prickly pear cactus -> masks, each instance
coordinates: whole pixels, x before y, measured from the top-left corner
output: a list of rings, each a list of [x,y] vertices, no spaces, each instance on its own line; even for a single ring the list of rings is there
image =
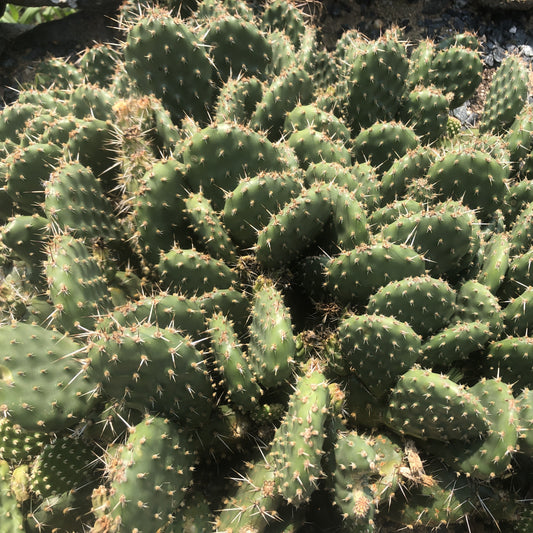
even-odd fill
[[[99,518],[94,526],[97,531],[102,530],[119,531],[123,528],[142,531],[164,531],[173,521],[172,512],[180,503],[192,479],[192,472],[195,460],[194,453],[188,449],[186,437],[166,420],[161,418],[150,417],[130,429],[127,442],[109,451],[106,468],[110,484],[108,495],[104,503],[104,515]]]
[[[529,73],[527,67],[519,57],[510,55],[506,57],[493,78],[487,98],[481,121],[480,128],[480,132],[493,131],[502,132],[506,130],[518,116],[526,102],[528,90],[527,86]]]
[[[6,349],[1,366],[0,400],[4,416],[10,418],[24,429],[30,431],[57,431],[74,425],[91,409],[91,397],[94,391],[94,384],[87,377],[82,364],[80,353],[83,347],[68,336],[42,327],[35,324],[14,322],[0,326],[0,337]]]
[[[284,303],[282,294],[272,281],[266,278],[259,278],[254,288],[255,293],[252,304],[250,330],[249,353],[252,361],[252,365],[260,383],[267,388],[281,385],[290,374],[293,361],[296,354],[296,346],[292,329],[292,323],[290,314]]]
[[[154,8],[143,14],[137,23],[127,29],[127,37],[123,51],[125,76],[134,83],[135,87],[144,94],[153,94],[159,97],[172,114],[174,120],[178,120],[186,114],[204,120],[207,115],[207,107],[211,103],[213,91],[211,80],[213,68],[205,49],[188,27],[172,18],[169,12],[163,9]],[[195,79],[194,85],[187,82],[191,79]],[[173,54],[180,54],[177,59]]]
[[[460,439],[473,440],[486,433],[490,427],[487,418],[487,413],[480,400],[475,394],[454,382],[448,377],[418,368],[413,368],[401,376],[392,392],[388,415],[388,424],[401,433],[424,439],[433,439],[439,441],[451,441]]]
[[[281,0],[248,3],[240,0],[161,1],[158,6],[126,0],[118,11],[116,42],[87,48],[76,62],[54,57],[35,67],[35,79],[21,86],[17,102],[0,109],[0,507],[2,531],[187,532],[364,531],[467,528],[476,520],[498,522],[498,529],[527,529],[533,458],[532,372],[533,290],[533,108],[528,102],[530,67],[511,54],[493,76],[479,122],[472,128],[451,116],[457,107],[473,97],[484,78],[480,39],[470,32],[411,43],[394,27],[373,40],[350,28],[328,49],[320,43],[309,3]]]

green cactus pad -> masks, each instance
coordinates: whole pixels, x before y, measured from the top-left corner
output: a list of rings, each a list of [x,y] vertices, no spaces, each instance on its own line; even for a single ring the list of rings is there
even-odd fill
[[[331,257],[326,266],[326,287],[335,300],[344,305],[351,304],[365,304],[370,296],[383,286],[394,280],[400,280],[406,277],[422,275],[425,271],[423,258],[410,247],[405,245],[393,244],[386,242],[378,242],[370,244],[363,244],[349,251],[342,252],[336,256]]]
[[[212,101],[213,89],[211,82],[213,67],[204,46],[199,42],[189,28],[172,17],[169,12],[155,7],[128,30],[124,50],[125,70],[129,78],[129,82],[144,94],[155,94],[169,110],[175,122],[185,115],[191,115],[200,120],[205,120],[208,107]],[[191,79],[195,80],[194,84],[189,83]]]
[[[19,503],[16,498],[16,494],[10,487],[11,474],[9,464],[5,461],[0,461],[0,518],[2,521],[2,529],[7,533],[16,533],[25,530],[24,525],[24,516]]]
[[[40,142],[45,144],[52,143],[62,147],[68,142],[71,132],[80,126],[83,121],[71,114],[52,117],[46,124],[46,126],[40,134],[39,137]],[[26,129],[26,133],[30,134],[34,132],[38,133],[41,127],[39,121],[43,115],[39,115],[33,119]],[[27,142],[26,145],[31,143]]]
[[[379,399],[388,393],[389,389],[395,384],[399,376],[406,372],[421,355],[421,338],[408,324],[399,321],[392,317],[366,314],[348,316],[341,321],[338,328],[341,355],[345,366],[348,371],[354,373],[375,397]]]
[[[60,437],[56,440],[45,446],[33,464],[30,473],[30,490],[40,497],[44,498],[77,489],[96,478],[94,470],[94,464],[95,455],[90,445],[82,440],[70,437]]]
[[[162,328],[170,327],[177,329],[185,335],[196,337],[200,335],[204,328],[203,312],[195,301],[180,294],[159,293],[152,296],[145,296],[135,301],[130,301],[122,307],[114,310],[113,319],[123,326],[131,326],[142,323],[157,325]]]
[[[123,441],[130,428],[142,421],[144,415],[136,409],[132,409],[125,407],[123,403],[115,400],[108,401],[95,412],[93,411],[88,418],[87,423],[84,427],[83,437],[90,442],[94,442],[94,438],[103,445],[108,445],[114,442]]]
[[[97,85],[85,84],[80,84],[77,88],[72,91],[69,98],[69,106],[72,110],[73,114],[80,119],[93,118],[104,121],[113,120],[113,113],[112,108],[116,97],[114,93]]]
[[[499,507],[509,504],[491,489],[484,486],[481,492],[478,485],[466,475],[459,475],[437,460],[432,460],[425,468],[428,478],[428,482],[410,487],[408,494],[404,496],[399,493],[397,498],[393,498],[391,504],[388,508],[387,515],[393,523],[409,528],[438,528],[442,526],[449,528],[451,524],[471,523],[475,520],[482,520],[488,510],[493,515]]]
[[[261,25],[265,32],[269,32],[276,30],[283,31],[291,40],[292,45],[297,49],[300,45],[301,40],[306,28],[305,14],[294,4],[285,0],[271,0],[266,6],[261,17]]]
[[[486,435],[468,444],[462,450],[459,444],[452,450],[439,444],[429,448],[432,452],[437,454],[453,469],[480,480],[491,480],[512,471],[511,460],[513,454],[516,450],[518,437],[517,424],[519,417],[518,405],[512,394],[512,387],[504,383],[500,378],[488,379],[484,378],[469,389],[469,392],[477,397],[486,411],[489,424],[489,429]]]
[[[356,194],[344,187],[340,187],[335,183],[331,183],[324,189],[328,192],[332,202],[332,216],[321,237],[324,251],[334,253],[337,249],[345,250],[349,250],[357,246],[368,242],[370,238],[367,222],[365,208],[356,200]]]
[[[363,163],[368,161],[377,169],[379,173],[385,173],[392,165],[395,159],[400,158],[406,154],[408,150],[413,150],[418,146],[419,141],[413,129],[401,123],[402,122],[378,122],[360,131],[353,141],[353,153],[356,161]]]
[[[308,167],[305,173],[305,181],[309,186],[315,182],[323,183],[327,185],[333,183],[340,187],[343,187],[354,193],[357,201],[369,212],[373,211],[379,203],[382,192],[380,182],[377,176],[376,170],[369,163],[356,163],[351,166],[342,164],[338,162],[325,162],[311,163]]]
[[[63,232],[67,232],[76,237],[91,239],[102,238],[107,242],[118,239],[118,229],[112,216],[113,206],[106,196],[100,182],[89,168],[79,163],[62,161],[50,175],[50,179],[46,182],[45,191],[44,211],[51,223]]]
[[[398,217],[394,222],[382,229],[381,236],[396,243],[406,243],[411,245],[417,252],[425,257],[428,270],[435,276],[451,275],[462,270],[471,263],[471,255],[477,251],[478,242],[476,237],[478,220],[473,212],[459,202],[453,201],[447,201],[428,208],[422,212]]]
[[[430,76],[431,66],[435,53],[435,42],[430,39],[421,39],[416,45],[411,52],[409,59],[408,74],[407,72],[406,82],[408,89],[414,88],[415,86],[420,85],[426,86],[430,84]]]
[[[230,233],[232,240],[244,249],[250,248],[256,243],[258,234],[269,222],[272,214],[277,212],[287,203],[297,196],[302,191],[301,172],[261,172],[255,176],[242,179],[234,190],[228,193],[224,206],[223,220]]]
[[[149,325],[141,325],[128,328],[116,326],[115,330],[107,333],[99,332],[93,334],[87,347],[86,362],[89,375],[106,397],[111,398],[143,411],[143,407],[157,412],[172,413],[182,421],[193,425],[200,425],[209,418],[211,410],[211,401],[212,387],[210,378],[205,368],[205,363],[202,353],[196,349],[192,340],[183,336],[175,329],[158,327]]]
[[[115,180],[116,168],[116,153],[113,147],[116,143],[116,131],[113,129],[109,120],[106,121],[95,118],[87,118],[82,121],[70,132],[68,141],[65,148],[67,154],[73,159],[81,164],[90,168],[97,177],[101,179],[103,188],[107,191],[113,190],[117,184]]]
[[[42,109],[55,115],[66,115],[70,112],[66,103],[71,93],[72,88],[65,89],[51,88],[41,90],[30,87],[26,87],[19,92],[17,101],[11,105],[23,104],[29,104],[34,106],[37,114],[41,114]]]
[[[70,89],[83,83],[82,72],[73,64],[62,58],[52,57],[40,63],[35,71],[35,75],[33,83],[34,87],[40,89]]]
[[[481,50],[481,43],[479,38],[476,34],[468,30],[461,33],[454,34],[450,36],[444,38],[438,42],[436,46],[437,50],[444,50],[454,46],[463,46],[468,49],[475,50]]]
[[[398,281],[393,281],[382,287],[370,297],[367,308],[367,313],[374,314],[382,314],[394,317],[401,321],[407,322],[418,334],[425,338],[434,334],[448,325],[456,308],[456,293],[446,281],[426,275],[411,277],[406,277]]]
[[[232,288],[226,289],[214,289],[213,291],[204,293],[194,300],[200,307],[206,318],[211,316],[216,313],[220,312],[233,322],[235,329],[239,335],[242,335],[246,330],[250,314],[250,302],[247,295],[244,291]]]
[[[103,87],[109,84],[112,77],[117,59],[120,55],[120,51],[110,45],[102,43],[97,43],[92,46],[87,48],[81,53],[77,63],[85,78],[89,83],[98,84]]]
[[[435,155],[434,151],[424,146],[409,149],[402,157],[395,159],[388,169],[381,175],[382,205],[385,205],[404,196],[408,185],[413,181],[425,176],[434,159]]]
[[[533,261],[533,249],[514,257],[511,260],[503,283],[501,289],[498,294],[499,297],[510,298],[516,298],[522,293],[525,287],[533,286],[533,273],[531,270],[531,264]]]
[[[274,30],[266,34],[269,43],[272,51],[272,57],[267,70],[267,80],[270,76],[274,77],[278,76],[288,69],[290,69],[298,65],[296,52],[294,47],[291,42],[290,38],[283,32],[278,30]]]
[[[421,213],[426,209],[423,203],[413,199],[407,199],[403,200],[395,200],[379,208],[372,212],[368,219],[370,227],[374,234],[376,234],[383,228],[394,223],[397,219],[416,214]]]
[[[473,96],[482,79],[482,63],[479,51],[470,49],[460,45],[454,45],[439,51],[434,55],[429,72],[429,79],[432,84],[442,89],[444,93],[452,93],[453,98],[450,103],[450,108],[453,109],[460,106],[468,99]]]
[[[479,127],[481,133],[491,131],[499,134],[504,133],[517,117],[525,104],[527,99],[529,70],[526,63],[517,55],[508,55],[502,62],[494,74],[486,97],[485,104]]]
[[[304,367],[302,375],[298,375],[294,384],[294,391],[289,398],[287,411],[275,433],[271,450],[269,455],[274,458],[278,490],[289,503],[297,507],[308,501],[313,491],[317,489],[319,480],[322,475],[321,463],[322,451],[325,436],[324,427],[329,409],[329,395],[328,384],[320,364],[317,360],[310,360]]]
[[[45,498],[35,505],[26,516],[25,524],[28,532],[51,531],[81,531],[85,528],[91,527],[94,521],[94,517],[91,507],[91,492],[94,486],[94,481],[76,489],[70,490],[60,494],[56,494]]]
[[[201,189],[217,211],[223,208],[225,193],[233,190],[246,175],[251,176],[262,171],[280,171],[286,169],[288,165],[284,160],[281,151],[271,144],[266,137],[243,126],[231,123],[224,123],[210,126],[201,130],[190,138],[182,154],[183,160],[186,166],[186,180],[192,190],[196,192]]]
[[[257,533],[263,532],[269,524],[275,524],[278,520],[278,509],[283,499],[276,489],[275,472],[274,465],[262,459],[257,461],[244,463],[245,473],[239,473],[235,479],[237,487],[235,493],[223,499],[221,511],[217,517],[215,526],[217,531],[244,531],[248,530]]]
[[[490,340],[493,334],[488,323],[479,321],[474,321],[470,322],[457,322],[445,328],[426,340],[422,347],[422,355],[419,362],[427,367],[448,368],[457,361],[465,361],[469,359],[470,354],[484,348]]]
[[[264,33],[256,26],[249,21],[236,16],[223,15],[209,20],[209,24],[206,29],[203,41],[208,47],[210,56],[215,65],[220,82],[224,83],[230,76],[237,76],[241,74],[253,76],[260,78],[264,76],[272,57],[272,48]]]
[[[394,28],[386,31],[379,39],[372,41],[365,41],[359,37],[348,50],[346,59],[349,65],[349,93],[347,113],[352,131],[356,134],[360,129],[367,128],[376,122],[382,120],[392,120],[400,104],[399,96],[404,92],[405,80],[408,70],[408,61],[405,45],[398,29]]]
[[[330,137],[322,131],[314,126],[309,126],[301,130],[297,130],[292,133],[288,139],[288,144],[295,152],[302,168],[306,169],[313,163],[327,162],[338,163],[344,166],[350,166],[352,159],[350,153],[343,142],[334,138]]]
[[[297,105],[305,105],[310,103],[312,96],[313,86],[311,77],[300,65],[289,70],[285,70],[277,77],[269,81],[267,86],[263,90],[263,95],[250,119],[250,125],[253,129],[267,132],[268,138],[274,142],[282,137],[287,114]]]
[[[236,122],[243,125],[248,123],[259,101],[261,101],[263,93],[263,87],[260,80],[255,77],[239,76],[237,77],[228,79],[221,88],[217,99],[215,116],[217,122]]]
[[[459,385],[443,375],[419,368],[413,368],[401,376],[391,393],[387,421],[390,427],[401,434],[424,439],[432,439],[445,442],[459,440],[475,441],[486,434],[490,427],[487,410],[477,397],[463,386]]]
[[[503,310],[503,320],[507,334],[513,336],[522,336],[527,335],[531,332],[533,323],[533,287],[527,287],[519,296],[511,300]]]
[[[505,223],[507,228],[511,228],[516,220],[524,209],[533,201],[533,182],[529,179],[521,179],[510,184],[504,198],[504,202],[503,211]]]
[[[31,215],[37,211],[44,198],[44,185],[52,168],[61,154],[61,148],[53,144],[34,143],[16,150],[11,154],[9,166],[7,170],[7,192],[19,210]]]
[[[213,530],[213,524],[215,519],[202,490],[200,489],[195,490],[194,487],[188,490],[184,498],[175,514],[175,520],[172,526],[173,533],[211,533]]]
[[[186,170],[183,165],[172,159],[156,162],[148,171],[143,172],[143,177],[137,183],[138,187],[134,194],[126,200],[124,208],[129,211],[126,227],[131,234],[131,239],[141,255],[150,264],[157,264],[160,259],[161,252],[168,252],[176,242],[185,245],[187,241],[185,237],[187,224],[183,211],[185,207],[183,200],[185,185],[185,174]]]
[[[452,321],[467,322],[481,321],[489,325],[492,334],[496,339],[503,330],[501,311],[501,307],[498,300],[486,286],[475,280],[469,280],[461,285],[457,293],[457,298],[456,303],[457,307]]]
[[[497,293],[504,280],[509,267],[510,257],[510,245],[507,233],[497,233],[492,235],[486,244],[482,248],[482,261],[477,279],[481,283],[488,287],[493,294]]]
[[[257,260],[264,268],[276,268],[289,263],[303,254],[306,248],[312,244],[331,216],[332,204],[329,194],[319,183],[301,191],[300,195],[284,206],[281,211],[274,215],[269,222],[259,233],[255,250]]]
[[[219,259],[224,261],[229,264],[234,264],[237,259],[237,251],[228,234],[227,230],[212,207],[211,202],[200,192],[196,193],[190,193],[188,197],[184,198],[185,210],[185,216],[189,220],[191,233],[197,249],[208,254],[214,259]]]
[[[516,398],[516,404],[518,408],[518,419],[517,423],[519,434],[518,443],[520,447],[520,450],[529,455],[533,455],[533,391],[525,387]]]
[[[215,313],[207,321],[208,327],[207,332],[211,339],[211,350],[214,356],[217,371],[221,374],[224,386],[228,393],[229,399],[232,403],[245,411],[249,411],[256,407],[261,396],[262,392],[251,370],[250,360],[240,345],[232,324],[222,313]]]
[[[427,144],[433,143],[445,135],[448,121],[448,101],[442,90],[431,86],[427,87],[421,86],[417,86],[410,91],[402,104],[400,115],[404,123],[409,124],[420,139],[422,143]]]
[[[505,136],[510,154],[510,159],[512,166],[512,174],[515,175],[519,172],[521,162],[526,158],[530,150],[531,144],[533,140],[533,107],[529,104],[525,104],[521,111],[509,127],[507,134]]]
[[[440,195],[444,197],[460,200],[469,207],[476,210],[479,217],[484,220],[490,219],[495,210],[501,208],[506,188],[506,183],[510,170],[508,164],[502,162],[482,151],[473,149],[458,148],[446,151],[437,158],[428,171],[429,182],[435,184]]]
[[[210,255],[203,254],[194,249],[185,249],[173,248],[166,253],[161,254],[161,259],[157,268],[164,286],[189,297],[211,291],[216,288],[225,289],[232,287],[237,281],[236,273],[223,261],[214,259]]]
[[[38,283],[42,275],[42,263],[46,256],[44,249],[44,245],[48,236],[50,231],[49,220],[36,214],[32,216],[26,215],[18,215],[11,219],[0,231],[1,242],[12,250],[15,255],[24,261],[28,268],[28,275],[32,282]]]
[[[337,58],[333,52],[325,48],[321,48],[319,47],[315,54],[314,63],[314,77],[316,92],[316,99],[318,104],[322,95],[327,95],[330,90],[337,84],[340,67],[337,62]],[[319,104],[318,108],[323,108]]]
[[[23,133],[26,127],[26,122],[31,119],[34,115],[38,114],[38,109],[33,104],[29,103],[24,104],[16,101],[15,103],[2,109],[0,116],[0,138],[1,142],[12,141],[15,145],[18,144],[19,138]]]
[[[284,124],[284,131],[288,136],[295,131],[311,127],[324,132],[329,138],[338,139],[346,143],[350,142],[351,134],[348,128],[338,117],[331,113],[319,108],[316,104],[303,105],[303,102],[292,109],[286,116]]]
[[[97,316],[110,310],[112,306],[112,301],[102,268],[84,241],[65,234],[56,236],[51,240],[47,249],[48,253],[48,258],[45,264],[45,271],[47,279],[49,296],[55,308],[54,322],[67,331],[93,330]]]
[[[513,222],[510,228],[510,232],[511,254],[521,254],[528,251],[533,245],[533,202],[532,202],[525,205],[519,215]]]
[[[7,461],[10,465],[27,463],[38,455],[49,439],[45,432],[33,431],[24,430],[19,424],[14,423],[12,419],[7,417],[0,419],[0,459]]]
[[[275,387],[283,384],[292,372],[292,365],[296,352],[296,346],[293,334],[291,316],[283,300],[283,296],[272,281],[267,278],[262,277],[256,282],[251,310],[250,337],[248,348],[248,354],[251,359],[252,368],[260,384],[267,388]]]
[[[528,336],[518,337],[511,336],[504,339],[493,342],[489,347],[486,362],[489,372],[488,376],[499,376],[506,383],[511,383],[515,391],[520,391],[524,389],[533,387],[533,376],[531,372],[531,359],[533,356],[533,338]]]
[[[172,514],[183,499],[185,492],[192,480],[192,472],[195,460],[194,455],[189,449],[185,434],[163,418],[148,418],[131,429],[127,442],[110,450],[106,465],[110,486],[109,494],[105,502],[105,515],[96,521],[95,528],[116,530],[163,531],[171,527],[173,520]]]
[[[359,435],[355,430],[347,433],[339,433],[335,446],[335,468],[333,473],[335,501],[343,518],[343,527],[353,531],[370,532],[374,531],[375,502],[376,496],[373,491],[372,484],[373,478],[378,476],[378,469],[375,461],[376,455],[371,439],[363,435]]]
[[[19,322],[0,326],[0,335],[1,343],[5,348],[1,364],[0,401],[4,415],[10,417],[13,423],[21,426],[23,430],[53,432],[75,425],[92,407],[92,396],[95,391],[95,384],[88,379],[81,362],[83,346],[79,345],[69,337],[56,331],[45,329],[37,325]]]
[[[252,21],[254,14],[249,5],[241,0],[226,0],[222,3],[217,0],[202,0],[193,3],[195,8],[193,15],[200,22],[201,22],[222,16],[230,15],[237,16],[245,20]],[[185,0],[190,5],[192,4],[192,0]],[[175,3],[180,0],[170,0]]]

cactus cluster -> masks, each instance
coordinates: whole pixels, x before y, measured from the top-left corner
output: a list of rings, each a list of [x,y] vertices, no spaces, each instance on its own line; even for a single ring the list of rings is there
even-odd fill
[[[0,513],[3,531],[48,532],[181,532],[256,533],[280,531],[379,531],[383,525],[407,529],[484,521],[520,528],[532,519],[526,500],[533,466],[533,275],[533,109],[527,101],[530,70],[520,58],[510,55],[495,72],[478,128],[462,129],[449,113],[474,95],[483,77],[478,38],[468,32],[437,42],[407,43],[397,27],[373,41],[350,29],[331,51],[323,47],[310,18],[292,0],[269,0],[259,8],[240,0],[162,1],[156,6],[125,0],[118,20],[119,42],[86,50],[76,63],[51,58],[37,68],[34,81],[22,87],[17,101],[0,111]]]

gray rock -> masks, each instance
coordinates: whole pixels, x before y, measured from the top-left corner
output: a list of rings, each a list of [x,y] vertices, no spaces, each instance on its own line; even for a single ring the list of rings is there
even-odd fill
[[[477,122],[478,114],[470,111],[469,107],[469,100],[459,107],[451,110],[451,115],[460,120],[463,126],[473,126]]]
[[[505,49],[498,45],[497,45],[493,51],[494,52],[492,52],[495,63],[501,63],[506,56],[507,54]]]
[[[485,66],[489,67],[489,68],[494,66],[494,58],[492,52],[490,52],[484,56],[483,61],[485,65]]]

